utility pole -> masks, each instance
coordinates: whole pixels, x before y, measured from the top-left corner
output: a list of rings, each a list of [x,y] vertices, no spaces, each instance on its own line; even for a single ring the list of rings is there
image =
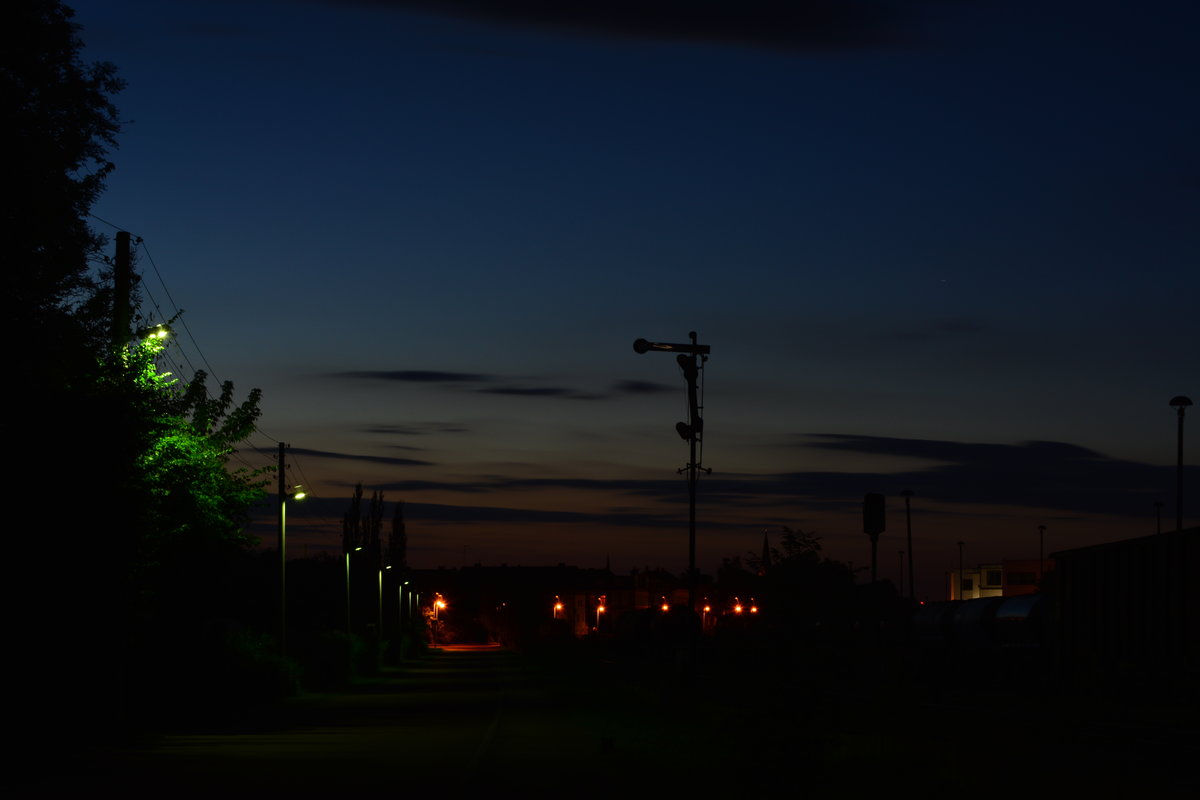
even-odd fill
[[[123,231],[117,231],[116,238],[113,271],[114,288],[112,317],[111,340],[115,350],[123,350],[129,342],[132,315],[131,300],[133,283],[130,233]]]
[[[280,594],[279,598],[280,610],[280,647],[281,653],[286,653],[286,553],[285,549],[286,507],[285,462],[285,443],[280,442],[278,446],[278,495],[279,505],[278,528],[279,572]]]
[[[1177,448],[1177,499],[1176,508],[1177,524],[1176,531],[1183,531],[1183,512],[1182,508],[1183,488],[1183,436],[1185,409],[1193,404],[1190,398],[1181,395],[1171,399],[1169,405],[1177,409],[1178,423]]]
[[[913,551],[912,538],[911,513],[911,499],[914,494],[911,489],[905,489],[901,493],[905,500],[907,538],[909,593],[910,603],[915,601],[915,585],[913,561],[912,555]]]
[[[650,342],[639,338],[632,344],[636,353],[641,354],[652,351],[677,352],[677,362],[682,370],[687,384],[689,417],[688,421],[675,424],[677,433],[689,443],[689,463],[678,472],[688,472],[689,496],[689,558],[688,575],[689,607],[694,613],[696,606],[696,591],[697,577],[695,563],[695,511],[696,487],[699,469],[711,475],[711,470],[700,466],[697,456],[698,445],[702,443],[703,423],[701,415],[702,407],[699,400],[698,377],[706,361],[711,348],[697,343],[697,332],[689,332],[690,344]]]
[[[871,543],[871,581],[873,585],[877,582],[877,551],[878,537],[885,529],[885,504],[883,494],[869,493],[864,495],[863,512],[864,532],[869,536]]]

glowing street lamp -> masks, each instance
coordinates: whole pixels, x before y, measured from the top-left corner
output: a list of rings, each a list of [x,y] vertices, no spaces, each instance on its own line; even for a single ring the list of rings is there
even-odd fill
[[[596,610],[596,630],[599,634],[601,615],[607,611],[606,610],[605,602],[606,598],[602,596],[598,602]]]
[[[437,643],[440,624],[440,611],[448,606],[440,593],[435,593],[435,597],[432,604],[433,612],[433,639],[435,644]]]
[[[351,550],[347,550],[344,557],[345,563],[346,614],[346,628],[348,634],[352,633],[351,624],[351,573],[350,566],[351,552],[355,552],[363,550],[362,546],[357,546]]]
[[[391,565],[381,565],[378,572],[378,635],[381,643],[383,639],[383,576],[385,571],[393,569]]]
[[[559,596],[555,595],[555,602],[552,609],[552,618],[557,620],[564,610],[564,606]]]
[[[404,605],[404,587],[409,585],[411,581],[405,580],[401,580],[398,589],[398,627],[403,634],[405,620]],[[409,590],[410,598],[411,603],[411,590]]]
[[[280,595],[279,604],[280,608],[279,637],[281,653],[286,653],[286,633],[287,629],[286,616],[286,500],[291,499],[299,501],[307,495],[298,484],[288,491],[285,481],[284,456],[286,444],[280,441],[278,450],[279,468],[279,482],[278,487],[279,509],[278,536],[280,588]]]
[[[155,325],[149,326],[139,329],[136,333],[136,338],[144,342],[151,341],[160,341],[169,338],[172,334],[171,328],[166,323],[160,323]]]

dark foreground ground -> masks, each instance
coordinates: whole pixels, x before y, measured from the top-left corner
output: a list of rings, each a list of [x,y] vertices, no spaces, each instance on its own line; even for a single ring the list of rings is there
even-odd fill
[[[10,767],[8,783],[18,797],[304,797],[388,792],[396,796],[459,797],[483,793],[530,798],[737,796],[863,797],[877,795],[930,797],[1073,796],[1200,797],[1200,742],[1193,708],[1119,702],[1096,695],[1065,700],[1027,686],[989,687],[963,682],[938,691],[897,683],[886,669],[857,669],[853,675],[759,668],[749,661],[702,659],[694,672],[681,660],[634,658],[591,649],[535,654],[468,647],[440,650],[337,694],[300,696],[269,712],[240,714],[215,727],[161,735],[138,743],[80,741],[68,734],[44,745],[53,756],[36,768]]]

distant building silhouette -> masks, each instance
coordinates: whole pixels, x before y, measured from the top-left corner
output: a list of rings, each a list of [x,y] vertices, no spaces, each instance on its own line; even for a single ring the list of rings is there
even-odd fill
[[[1058,605],[1057,625],[1058,653],[1061,672],[1081,682],[1149,691],[1183,692],[1194,698],[1200,697],[1195,679],[1200,665],[1200,583],[1197,579],[1197,566],[1200,562],[1200,527],[1080,548],[1053,554],[1058,569],[1053,583]]]
[[[1036,593],[1043,579],[1054,571],[1055,563],[1053,559],[1045,559],[1040,566],[1037,559],[1027,560],[1005,560],[1000,563],[989,563],[949,572],[946,599],[952,601],[970,600],[992,597],[1007,597]]]

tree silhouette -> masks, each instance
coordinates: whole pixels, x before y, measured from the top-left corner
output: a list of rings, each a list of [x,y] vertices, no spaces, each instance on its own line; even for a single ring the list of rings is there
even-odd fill
[[[759,597],[767,614],[796,633],[810,632],[819,629],[828,630],[848,623],[855,607],[853,571],[845,564],[822,556],[819,535],[783,526],[778,547],[769,547],[770,569],[762,570],[763,557],[747,554],[746,561],[751,569],[761,573]]]
[[[104,270],[91,270],[106,240],[90,230],[87,217],[114,166],[108,159],[120,127],[111,97],[123,87],[111,63],[83,64],[81,40],[70,9],[53,0],[28,0],[8,8],[0,32],[0,94],[9,200],[0,219],[8,267],[4,320],[11,326],[6,419],[5,439],[11,453],[18,454],[36,502],[24,504],[8,522],[23,535],[11,541],[10,559],[22,568],[6,584],[11,608],[20,608],[9,634],[24,653],[13,685],[21,697],[13,718],[29,743],[41,742],[69,715],[82,738],[94,724],[109,738],[120,733],[140,698],[152,697],[158,706],[171,706],[159,692],[187,685],[182,673],[196,659],[180,660],[175,645],[190,638],[193,655],[203,620],[215,621],[229,611],[225,569],[249,544],[242,531],[248,509],[262,493],[262,475],[226,469],[234,445],[248,434],[258,414],[259,391],[235,406],[230,383],[213,400],[207,397],[202,373],[183,386],[157,370],[158,345],[131,335],[113,336],[114,298]],[[80,682],[77,670],[82,659],[88,664],[88,679]]]
[[[388,540],[386,562],[396,569],[403,571],[407,571],[407,533],[404,518],[404,501],[397,501],[393,514],[391,530]]]
[[[378,559],[381,555],[382,539],[382,531],[384,512],[384,504],[382,492],[376,491],[372,493],[368,509],[368,513],[364,523],[364,536],[366,548]]]
[[[0,217],[6,253],[12,267],[6,276],[6,291],[11,293],[6,314],[21,327],[58,324],[67,305],[89,287],[88,262],[104,242],[88,228],[86,217],[114,167],[107,157],[120,130],[117,110],[110,98],[124,87],[110,63],[83,64],[80,55],[82,47],[72,10],[53,0],[30,0],[7,8],[0,38],[0,101],[7,144],[5,171],[11,199]]]
[[[344,553],[350,553],[363,546],[364,542],[362,534],[362,514],[361,507],[363,488],[360,481],[355,487],[349,508],[343,517],[343,549]]]

